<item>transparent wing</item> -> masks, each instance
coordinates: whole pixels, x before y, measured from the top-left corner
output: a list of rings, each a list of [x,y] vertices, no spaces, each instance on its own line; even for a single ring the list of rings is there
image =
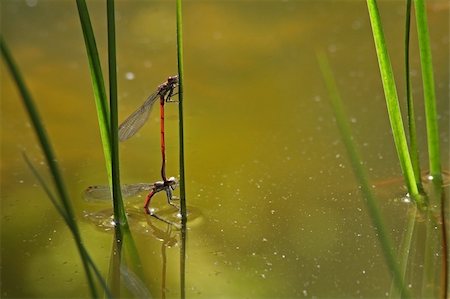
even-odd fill
[[[157,90],[147,98],[145,102],[134,112],[119,126],[119,133],[118,131],[120,141],[124,141],[128,139],[134,135],[144,124],[147,120],[149,116],[152,107],[158,97],[158,90]]]
[[[84,199],[88,201],[107,200],[111,200],[111,192],[109,186],[103,186],[97,185],[95,186],[90,186],[85,190],[83,195]],[[125,198],[134,196],[141,192],[146,191],[150,191],[154,186],[154,184],[142,183],[138,183],[136,184],[126,184],[121,187],[122,192],[122,196]]]

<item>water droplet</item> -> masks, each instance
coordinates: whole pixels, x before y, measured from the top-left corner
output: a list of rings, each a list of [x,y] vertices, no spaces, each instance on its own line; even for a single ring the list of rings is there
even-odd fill
[[[38,1],[39,0],[27,0],[25,1],[27,6],[31,7],[35,7],[37,5]]]
[[[408,192],[404,197],[401,198],[401,201],[405,203],[410,203],[411,201],[411,199]]]
[[[125,74],[125,77],[127,80],[131,80],[135,79],[135,74],[132,72],[128,72]]]

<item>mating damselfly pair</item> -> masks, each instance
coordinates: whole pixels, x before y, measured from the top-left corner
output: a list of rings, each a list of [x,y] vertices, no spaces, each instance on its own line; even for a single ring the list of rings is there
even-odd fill
[[[124,197],[129,197],[134,196],[141,192],[149,191],[144,204],[144,209],[147,214],[153,214],[149,207],[152,197],[157,193],[161,191],[165,191],[168,203],[173,206],[178,208],[172,201],[173,197],[173,193],[178,183],[175,177],[167,178],[165,173],[166,161],[165,155],[164,104],[167,102],[175,102],[172,98],[175,94],[175,90],[178,85],[178,76],[169,76],[167,81],[159,85],[155,91],[145,100],[143,104],[128,117],[119,127],[119,140],[123,141],[127,140],[136,134],[142,127],[148,119],[153,106],[158,98],[160,102],[161,156],[162,156],[161,175],[162,180],[154,183],[139,183],[120,186]],[[84,195],[85,199],[90,200],[96,200],[107,199],[111,197],[110,186],[90,186],[85,190]]]

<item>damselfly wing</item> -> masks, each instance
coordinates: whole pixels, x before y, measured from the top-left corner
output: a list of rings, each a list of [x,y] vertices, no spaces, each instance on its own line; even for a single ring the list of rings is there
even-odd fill
[[[148,119],[151,110],[153,106],[157,99],[162,97],[165,101],[169,101],[174,94],[174,90],[178,84],[178,76],[170,76],[167,81],[162,84],[158,86],[157,90],[148,97],[143,104],[126,119],[119,127],[119,140],[124,141],[132,137],[145,123]]]
[[[90,186],[85,190],[83,195],[85,200],[90,201],[111,200],[111,190],[109,186],[99,185],[94,186]],[[139,183],[135,184],[126,184],[121,187],[122,192],[122,196],[126,198],[135,196],[144,191],[148,192],[154,188],[156,184],[144,183]]]

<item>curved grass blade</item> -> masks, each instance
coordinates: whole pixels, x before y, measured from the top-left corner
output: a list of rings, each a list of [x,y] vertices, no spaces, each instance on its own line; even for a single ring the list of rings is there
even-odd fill
[[[61,203],[60,207],[63,209],[68,221],[67,224],[74,238],[78,250],[81,257],[82,262],[88,282],[92,298],[98,298],[97,292],[90,267],[96,270],[95,264],[93,263],[83,245],[76,221],[64,183],[58,167],[57,161],[36,107],[33,100],[17,67],[7,46],[2,37],[0,37],[0,48],[8,68],[18,88],[22,98],[23,103],[34,128],[38,141],[43,152],[52,177],[54,186],[56,190]],[[109,291],[105,287],[105,292],[109,295]],[[100,281],[102,282],[101,276]]]
[[[33,174],[36,178],[41,186],[56,209],[63,218],[67,225],[70,225],[70,221],[68,217],[68,216],[63,208],[58,202],[56,198],[45,181],[34,166],[26,154],[23,151],[22,155],[28,167],[29,167]]]
[[[336,120],[341,136],[343,142],[346,148],[355,176],[358,181],[365,199],[366,205],[380,243],[387,266],[392,274],[395,285],[400,292],[402,298],[410,298],[409,292],[405,285],[393,251],[392,242],[388,236],[374,196],[372,191],[364,169],[361,164],[362,160],[353,141],[352,134],[344,108],[332,73],[325,54],[322,52],[318,54],[318,59],[323,76],[328,90],[331,103]]]
[[[144,283],[137,274],[132,271],[132,269],[131,269],[122,262],[120,265],[120,273],[121,279],[123,282],[125,286],[131,294],[133,294],[134,298],[153,298],[149,290],[145,285]]]
[[[67,226],[70,227],[73,225],[63,209],[58,202],[56,198],[51,191],[49,187],[45,181],[31,162],[24,152],[23,155],[25,161],[37,179],[39,183],[59,213],[63,218]],[[85,247],[83,245],[82,249],[87,260],[90,266],[103,288],[108,298],[112,297],[106,283],[98,269],[88,253]]]

